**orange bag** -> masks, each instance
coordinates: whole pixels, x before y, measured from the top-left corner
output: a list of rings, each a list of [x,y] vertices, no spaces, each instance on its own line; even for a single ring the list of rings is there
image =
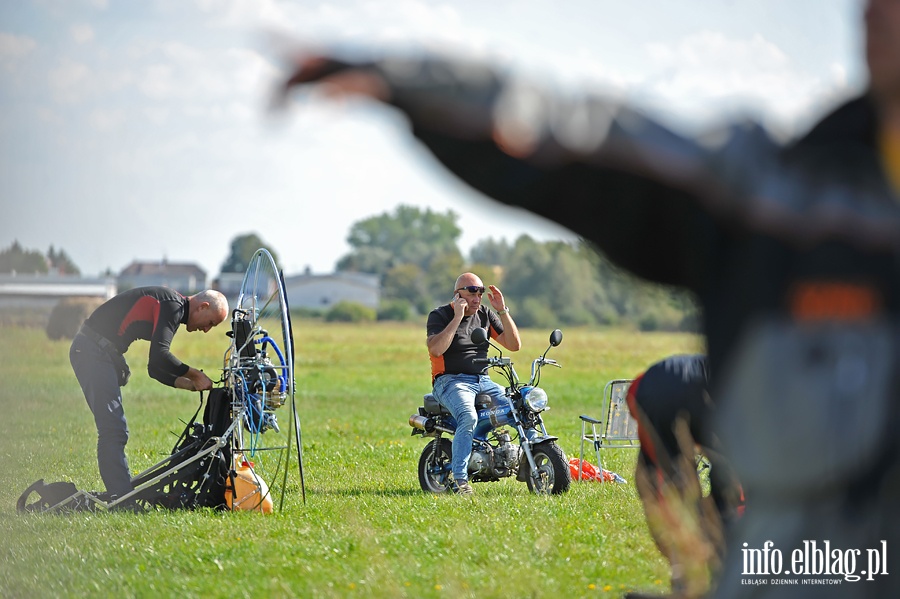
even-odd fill
[[[613,482],[626,483],[625,479],[617,474],[607,470],[599,469],[591,463],[572,457],[569,461],[570,474],[573,481],[579,480],[578,476],[579,472],[579,461],[581,464],[581,480],[601,482]]]

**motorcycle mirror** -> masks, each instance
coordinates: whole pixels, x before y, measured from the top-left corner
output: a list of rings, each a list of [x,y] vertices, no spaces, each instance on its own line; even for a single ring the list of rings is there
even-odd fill
[[[486,329],[479,327],[473,330],[470,337],[471,341],[476,345],[481,345],[486,342],[487,342],[488,338]]]
[[[555,347],[561,344],[563,337],[563,335],[560,329],[555,329],[550,336],[550,345]]]

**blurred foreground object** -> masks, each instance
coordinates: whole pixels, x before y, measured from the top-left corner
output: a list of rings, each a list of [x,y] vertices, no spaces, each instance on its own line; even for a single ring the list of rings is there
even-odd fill
[[[694,293],[702,310],[712,380],[710,391],[720,409],[714,427],[746,493],[747,513],[727,536],[725,560],[715,597],[900,597],[897,551],[900,541],[900,445],[894,432],[900,423],[900,200],[900,1],[871,0],[865,5],[866,51],[872,78],[870,90],[836,108],[802,137],[784,146],[773,141],[760,126],[743,122],[700,141],[681,137],[639,112],[597,97],[558,97],[483,65],[441,58],[393,59],[356,64],[324,56],[299,60],[280,88],[280,98],[295,86],[323,85],[332,94],[362,94],[393,106],[408,117],[414,135],[451,173],[491,198],[547,217],[591,241],[618,265],[650,281],[682,287]],[[811,543],[860,558],[826,571],[803,557]],[[769,583],[776,578],[796,578],[798,586]],[[824,577],[836,584],[808,584],[802,580]],[[781,556],[779,563],[761,562],[762,556]],[[766,581],[757,587],[746,584],[749,579]]]

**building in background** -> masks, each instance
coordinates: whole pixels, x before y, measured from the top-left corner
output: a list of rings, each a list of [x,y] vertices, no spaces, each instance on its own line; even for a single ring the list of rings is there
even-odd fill
[[[148,262],[134,261],[120,272],[116,280],[119,292],[137,287],[148,286],[162,286],[170,288],[186,295],[192,294],[207,288],[207,273],[194,263],[172,263],[164,259],[159,262]]]
[[[117,294],[116,281],[113,277],[86,278],[79,275],[39,274],[0,274],[0,308],[14,310],[44,311],[49,312],[62,299],[82,297],[106,300]]]
[[[362,273],[338,272],[327,274],[314,274],[307,271],[300,275],[284,275],[285,290],[290,309],[300,309],[325,310],[342,301],[355,302],[377,310],[380,299],[380,280],[377,275]],[[226,295],[232,307],[236,306],[245,273],[227,273],[220,273],[211,286]]]
[[[330,274],[318,275],[307,273],[285,277],[285,289],[290,307],[326,310],[341,301],[355,302],[374,309],[378,307],[380,296],[380,281],[377,275],[364,273],[336,272]]]
[[[155,285],[166,286],[186,295],[207,288],[206,272],[194,264],[153,263],[134,261],[116,277],[83,277],[79,275],[39,274],[0,274],[0,325],[4,322],[25,324],[35,319],[42,321],[61,300],[79,298],[106,300],[125,290],[140,286]],[[339,302],[355,302],[374,309],[378,308],[380,297],[380,278],[375,274],[339,272],[327,274],[313,274],[308,271],[300,275],[285,276],[285,288],[289,306],[294,309],[328,310]],[[210,285],[226,294],[231,306],[235,307],[245,273],[221,273]],[[30,319],[24,318],[26,311]]]

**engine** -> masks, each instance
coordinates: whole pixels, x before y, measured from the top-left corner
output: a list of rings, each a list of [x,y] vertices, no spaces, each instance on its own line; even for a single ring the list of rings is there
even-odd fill
[[[468,470],[473,480],[492,481],[512,475],[517,470],[520,457],[520,450],[518,446],[511,443],[509,433],[504,429],[500,429],[494,432],[495,446],[485,442],[476,441],[470,457]]]

